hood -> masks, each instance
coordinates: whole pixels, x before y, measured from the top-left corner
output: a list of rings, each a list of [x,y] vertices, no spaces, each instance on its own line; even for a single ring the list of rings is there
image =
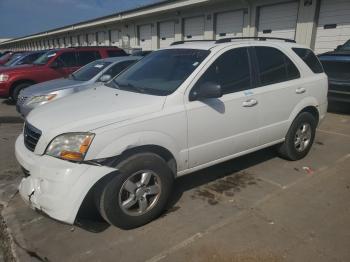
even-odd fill
[[[77,81],[72,79],[64,78],[59,78],[61,79],[57,79],[33,85],[21,91],[21,95],[24,96],[28,97],[36,95],[47,94],[56,91],[82,85],[86,83],[87,82],[81,81]]]
[[[107,125],[123,121],[154,112],[160,111],[163,107],[166,97],[149,95],[125,91],[120,90],[104,86],[98,88],[94,88],[83,91],[52,102],[39,107],[30,112],[27,118],[29,123],[42,131],[44,137],[49,139],[60,134],[68,132],[85,132],[94,130]]]

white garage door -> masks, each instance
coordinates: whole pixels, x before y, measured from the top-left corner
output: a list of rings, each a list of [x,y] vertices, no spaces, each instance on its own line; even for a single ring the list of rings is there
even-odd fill
[[[97,38],[98,36],[98,45],[101,46],[105,46],[106,44],[106,39],[105,32],[104,31],[98,32]]]
[[[68,47],[72,46],[71,45],[71,40],[70,42],[71,38],[69,36],[67,37],[65,37],[65,45]]]
[[[184,40],[200,40],[204,39],[204,17],[200,16],[202,17],[198,17],[188,18],[184,19]]]
[[[243,11],[235,11],[233,12],[228,12],[220,13],[216,14],[216,29],[215,27],[216,35],[216,39],[218,39],[228,37],[241,37],[243,32]]]
[[[72,46],[78,46],[79,45],[78,41],[78,37],[76,36],[72,36]]]
[[[159,25],[159,44],[160,48],[163,48],[168,46],[175,41],[175,24],[173,21],[169,21],[167,22],[160,22]]]
[[[110,38],[111,36],[110,42],[111,40],[111,45],[115,46],[119,46],[119,31],[117,30],[111,30],[110,33]]]
[[[322,0],[321,3],[319,18],[317,29],[315,45],[315,49],[316,53],[321,53],[333,50],[339,45],[343,44],[346,40],[350,39],[350,0]]]
[[[297,22],[298,6],[298,2],[289,2],[291,3],[275,4],[277,5],[265,6],[261,7],[259,14],[258,36],[275,37],[286,38],[291,39],[295,39],[295,34]]]
[[[91,33],[89,34],[88,35],[88,45],[91,46],[96,46],[96,35],[95,33]]]
[[[139,44],[143,51],[144,50],[152,50],[152,28],[150,24],[146,25],[143,25],[139,26]]]

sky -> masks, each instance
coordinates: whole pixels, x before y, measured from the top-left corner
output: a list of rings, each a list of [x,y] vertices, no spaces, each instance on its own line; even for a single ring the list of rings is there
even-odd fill
[[[160,0],[0,0],[0,38],[11,38],[24,36],[67,25],[111,14],[128,9],[162,1]]]

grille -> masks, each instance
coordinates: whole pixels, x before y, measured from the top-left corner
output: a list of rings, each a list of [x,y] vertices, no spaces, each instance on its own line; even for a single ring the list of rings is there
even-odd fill
[[[25,96],[19,96],[17,102],[18,105],[21,105],[25,103],[25,101],[29,98]]]
[[[24,143],[27,149],[33,152],[34,152],[36,146],[41,136],[41,131],[37,129],[28,123],[26,122],[24,126]]]

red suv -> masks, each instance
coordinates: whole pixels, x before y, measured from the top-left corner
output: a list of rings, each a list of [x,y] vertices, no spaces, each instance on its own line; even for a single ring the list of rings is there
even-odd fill
[[[88,63],[101,58],[120,56],[125,56],[127,55],[124,50],[116,47],[79,47],[75,48],[67,48],[51,50],[40,57],[30,65],[25,65],[9,68],[0,69],[0,97],[10,97],[16,102],[20,90],[34,84],[58,78],[66,77],[73,72],[82,66]]]

